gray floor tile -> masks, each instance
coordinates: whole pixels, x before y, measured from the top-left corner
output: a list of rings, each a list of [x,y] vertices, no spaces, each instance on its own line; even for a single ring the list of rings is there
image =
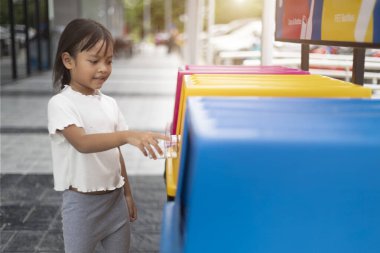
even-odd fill
[[[3,251],[6,247],[8,243],[14,236],[17,232],[13,231],[1,231],[0,229],[0,241],[1,245],[0,248],[0,252],[4,252]]]
[[[46,234],[38,248],[37,248],[39,252],[60,252],[64,251],[63,236],[61,232],[53,231],[48,231],[50,232]]]
[[[38,245],[44,233],[43,231],[18,231],[11,242],[5,247],[4,252],[34,252],[34,251]]]
[[[138,252],[141,251],[154,251],[158,250],[157,244],[159,246],[160,234],[156,233],[157,234],[148,233],[150,234],[144,233],[133,233],[131,237],[131,249]]]

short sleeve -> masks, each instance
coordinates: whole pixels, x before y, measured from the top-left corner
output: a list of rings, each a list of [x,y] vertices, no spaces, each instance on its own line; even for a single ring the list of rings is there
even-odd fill
[[[66,127],[70,125],[75,125],[79,127],[83,127],[79,113],[76,110],[74,105],[66,98],[63,95],[59,94],[51,98],[48,104],[48,126],[49,134],[55,134],[57,130],[62,130]]]

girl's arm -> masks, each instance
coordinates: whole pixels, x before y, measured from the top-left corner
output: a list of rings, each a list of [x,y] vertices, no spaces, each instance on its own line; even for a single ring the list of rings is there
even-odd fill
[[[66,127],[61,132],[71,145],[81,153],[92,153],[104,151],[121,146],[128,143],[140,149],[142,153],[146,156],[148,155],[147,150],[155,160],[157,156],[152,148],[153,145],[159,154],[162,154],[162,150],[160,148],[158,144],[157,139],[169,139],[165,135],[158,133],[145,132],[131,131],[121,131],[109,133],[87,134],[84,129],[75,125],[71,125]]]
[[[121,174],[124,178],[124,193],[127,203],[130,221],[132,222],[136,220],[137,218],[137,210],[132,194],[128,178],[126,170],[125,164],[120,148],[118,148],[119,150],[119,155],[121,167]]]

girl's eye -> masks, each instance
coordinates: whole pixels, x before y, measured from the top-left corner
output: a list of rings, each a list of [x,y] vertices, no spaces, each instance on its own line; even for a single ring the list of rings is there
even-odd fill
[[[90,60],[88,61],[92,64],[95,64],[99,61],[94,60]]]

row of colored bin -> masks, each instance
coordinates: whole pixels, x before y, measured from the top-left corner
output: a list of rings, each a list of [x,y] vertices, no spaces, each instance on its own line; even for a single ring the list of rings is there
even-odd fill
[[[309,72],[296,69],[278,66],[222,66],[205,66],[191,65],[187,65],[184,67],[179,69],[177,77],[176,93],[175,98],[174,112],[171,130],[172,134],[176,134],[177,128],[177,123],[178,113],[180,106],[180,101],[183,82],[183,77],[193,74],[241,74],[239,75],[248,74],[265,74],[269,75],[280,74],[309,74]]]
[[[166,204],[163,213],[161,241],[161,253],[236,252],[274,253],[280,252],[369,253],[380,252],[380,101],[368,99],[343,99],[231,97],[193,97],[188,99],[184,127],[178,188],[175,200]]]
[[[217,66],[216,66],[188,66],[183,70],[179,70],[178,74],[176,96],[171,130],[172,134],[181,135],[183,131],[184,113],[186,109],[186,101],[188,97],[195,96],[248,96],[271,97],[288,97],[349,98],[367,98],[371,97],[371,90],[346,82],[318,75],[311,75],[307,72],[295,69],[283,67],[274,67],[270,66],[262,67]],[[171,198],[175,197],[177,189],[177,183],[180,164],[180,156],[179,158],[167,159],[165,167],[166,175],[166,179],[167,195]]]

